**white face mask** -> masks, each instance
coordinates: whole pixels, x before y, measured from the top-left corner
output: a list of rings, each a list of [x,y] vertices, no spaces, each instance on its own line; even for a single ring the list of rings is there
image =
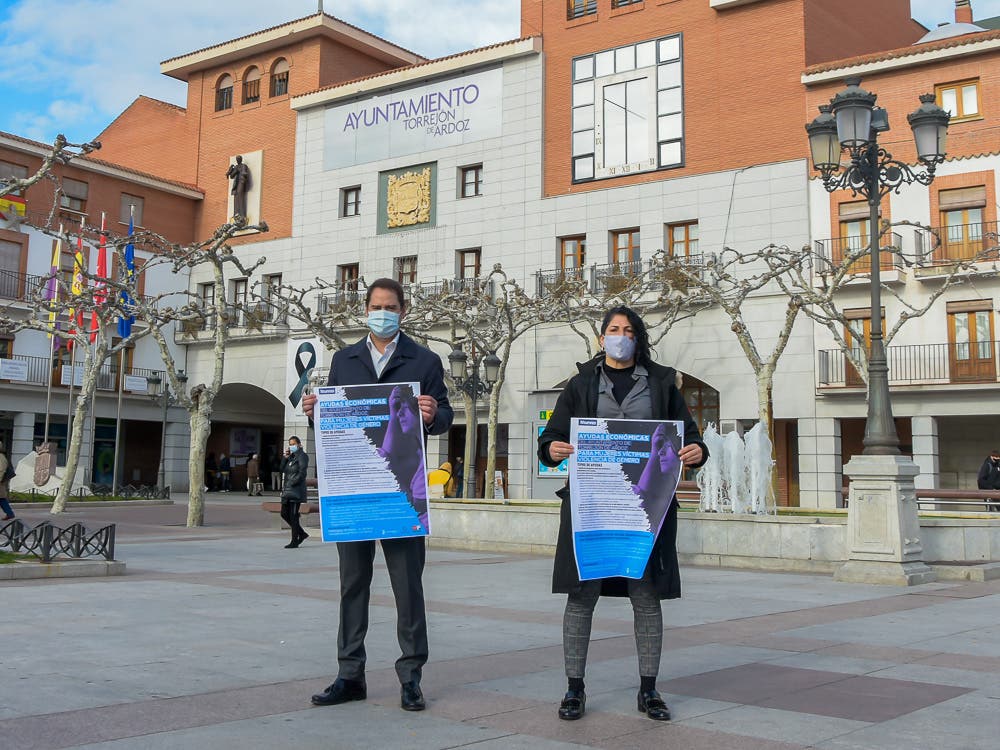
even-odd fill
[[[635,356],[636,344],[634,338],[623,335],[606,335],[604,338],[604,349],[607,355],[616,361],[625,362],[632,360]]]

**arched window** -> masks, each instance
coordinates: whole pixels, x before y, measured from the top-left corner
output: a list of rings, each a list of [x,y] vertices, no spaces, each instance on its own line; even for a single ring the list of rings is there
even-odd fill
[[[243,83],[243,89],[242,104],[248,104],[260,101],[260,87],[261,71],[256,67],[251,67],[245,72]]]
[[[287,62],[284,58],[280,58],[273,64],[270,80],[270,96],[275,97],[288,94],[288,84],[289,66]]]
[[[216,98],[215,111],[220,111],[227,110],[232,108],[233,82],[233,78],[227,74],[221,77],[218,82],[216,88]]]

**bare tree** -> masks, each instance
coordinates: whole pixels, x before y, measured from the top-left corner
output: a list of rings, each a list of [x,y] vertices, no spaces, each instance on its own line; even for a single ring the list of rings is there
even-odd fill
[[[231,328],[247,308],[229,301],[226,284],[226,271],[230,270],[240,276],[248,278],[267,260],[263,257],[250,264],[242,262],[228,242],[238,233],[248,231],[267,232],[267,224],[248,225],[241,221],[221,225],[210,239],[188,245],[175,244],[154,233],[146,232],[136,238],[171,266],[172,272],[207,270],[214,285],[214,294],[211,300],[203,300],[188,292],[186,304],[163,312],[139,299],[134,307],[135,318],[148,326],[161,354],[172,391],[177,395],[177,403],[188,411],[191,439],[188,465],[190,486],[187,527],[196,527],[204,524],[205,453],[210,430],[214,402],[223,384],[226,348],[231,336]],[[165,312],[171,319],[180,321],[182,329],[194,335],[201,329],[210,329],[214,362],[209,382],[196,384],[188,389],[180,379],[177,364],[169,348],[162,324]]]
[[[107,330],[122,318],[130,316],[134,299],[138,299],[139,275],[134,274],[118,279],[90,274],[85,264],[75,264],[73,284],[60,278],[58,269],[51,273],[45,284],[37,286],[31,296],[29,309],[26,314],[9,306],[0,309],[0,327],[12,333],[27,330],[45,332],[51,340],[50,347],[62,340],[77,353],[82,353],[82,371],[81,386],[74,399],[72,428],[68,437],[65,480],[60,484],[51,510],[53,514],[62,513],[72,491],[84,437],[87,413],[91,407],[102,369],[106,361],[151,333],[151,327],[137,327],[116,343],[109,341]],[[121,268],[126,267],[122,249],[127,239],[122,239],[111,248]],[[141,303],[156,311],[165,294],[143,299]],[[69,245],[70,236],[43,230]],[[81,227],[79,238],[82,242],[84,232],[93,235],[97,230]],[[166,319],[161,315],[157,325],[162,325]],[[75,370],[70,376],[72,384],[76,378]]]
[[[849,317],[843,307],[844,293],[852,283],[866,280],[870,272],[871,254],[867,245],[846,249],[839,258],[830,258],[806,245],[801,252],[802,262],[789,266],[782,266],[775,280],[790,297],[799,299],[804,314],[827,329],[847,360],[866,385],[868,381],[868,348],[864,344],[864,333],[855,329],[858,321]],[[894,302],[893,306],[899,310],[898,317],[886,331],[883,340],[886,347],[907,322],[925,315],[945,292],[956,284],[973,283],[978,273],[983,273],[978,264],[998,259],[997,235],[986,233],[979,250],[966,259],[956,259],[934,264],[940,272],[935,275],[936,286],[918,302],[905,295],[905,288],[882,281],[882,294]],[[932,228],[910,221],[883,222],[880,228],[880,238],[890,234],[895,226],[910,226],[916,228],[932,239],[926,252],[909,253],[896,245],[880,247],[880,264],[910,269],[919,267],[927,262],[941,245],[941,239]],[[992,276],[995,271],[984,272]]]

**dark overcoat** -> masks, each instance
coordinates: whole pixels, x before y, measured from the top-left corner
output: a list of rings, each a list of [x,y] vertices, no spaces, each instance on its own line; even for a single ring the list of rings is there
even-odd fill
[[[596,418],[600,379],[597,364],[605,359],[603,354],[587,362],[577,364],[579,372],[570,379],[557,401],[554,411],[538,441],[538,458],[546,465],[555,466],[548,453],[548,444],[554,441],[569,442],[571,418]],[[653,419],[684,421],[684,445],[698,443],[703,453],[702,463],[707,460],[708,452],[698,429],[676,384],[676,370],[649,362],[647,369]],[[646,571],[661,599],[679,598],[681,594],[680,580],[676,549],[677,519],[676,497],[666,515],[653,547]],[[573,546],[570,496],[568,484],[556,493],[561,499],[560,524],[555,554],[552,587],[553,593],[569,593],[580,585]],[[601,594],[607,596],[627,596],[627,579],[621,578],[603,578]]]
[[[309,458],[300,446],[299,450],[291,454],[282,462],[283,484],[281,495],[281,501],[304,503],[307,499],[307,489],[306,482],[308,470]]]
[[[339,351],[334,355],[328,378],[328,385],[340,386],[385,383],[420,382],[420,394],[432,396],[437,402],[437,411],[433,422],[425,431],[435,435],[447,432],[451,426],[454,415],[448,399],[448,392],[444,382],[442,361],[438,355],[417,343],[405,334],[400,333],[396,348],[380,375],[376,375],[370,352],[366,343],[367,337]]]

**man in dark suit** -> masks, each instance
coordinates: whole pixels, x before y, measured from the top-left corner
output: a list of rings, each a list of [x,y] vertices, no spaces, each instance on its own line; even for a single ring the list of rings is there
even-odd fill
[[[334,354],[327,385],[351,385],[402,382],[420,382],[420,395],[417,400],[425,431],[430,434],[443,434],[450,428],[453,416],[443,378],[443,367],[440,357],[399,331],[399,325],[406,312],[403,287],[395,280],[383,278],[371,283],[366,296],[369,336]],[[366,698],[365,666],[366,656],[364,641],[368,626],[368,613],[375,547],[375,541],[338,543],[341,591],[338,643],[339,676],[326,690],[312,697],[314,705],[333,705]],[[401,685],[401,707],[413,711],[424,710],[425,702],[420,687],[422,668],[429,656],[422,579],[425,557],[425,538],[421,537],[381,540],[397,609],[397,633],[402,654],[396,662],[396,669]],[[303,411],[311,418],[317,396],[311,394],[303,397]]]

